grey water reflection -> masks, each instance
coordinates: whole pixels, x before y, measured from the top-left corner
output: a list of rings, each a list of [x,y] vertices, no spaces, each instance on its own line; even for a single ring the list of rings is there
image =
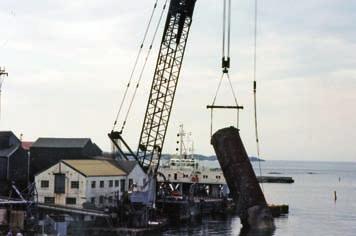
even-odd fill
[[[276,230],[255,230],[243,228],[242,227],[239,235],[240,236],[273,236],[275,231]]]
[[[170,235],[177,235],[182,236],[189,235],[199,235],[203,236],[208,235],[214,235],[218,236],[218,235],[241,236],[273,236],[275,232],[274,231],[264,231],[250,230],[242,227],[239,217],[235,216],[224,218],[216,217],[211,217],[203,219],[201,222],[184,224],[182,225],[178,225],[169,227],[165,230],[159,234],[154,235],[162,235],[166,236]],[[144,235],[148,236],[148,234]]]
[[[305,235],[319,235],[332,236],[336,235],[349,236],[356,236],[356,163],[301,162],[275,161],[268,161],[263,164],[262,174],[267,175],[270,173],[282,173],[286,176],[291,176],[296,181],[292,185],[278,184],[264,184],[264,193],[268,202],[274,204],[289,204],[290,210],[289,214],[284,217],[275,218],[276,232],[256,232],[243,229],[239,218],[235,216],[224,218],[208,218],[204,217],[201,222],[196,224],[180,225],[174,227],[170,226],[158,233],[153,235],[176,236],[204,235],[215,236],[225,235],[228,236],[282,236]],[[334,201],[333,191],[337,191],[338,197],[337,202]]]

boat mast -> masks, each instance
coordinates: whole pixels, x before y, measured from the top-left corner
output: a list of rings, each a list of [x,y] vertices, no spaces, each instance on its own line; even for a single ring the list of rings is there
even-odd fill
[[[5,69],[6,68],[1,68],[0,66],[0,118],[1,116],[1,98],[2,86],[4,79],[5,75],[7,78],[8,74]]]

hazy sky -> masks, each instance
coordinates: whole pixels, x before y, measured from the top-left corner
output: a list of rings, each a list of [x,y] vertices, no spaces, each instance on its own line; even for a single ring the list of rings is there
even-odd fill
[[[153,0],[132,1],[114,0],[62,0],[58,1],[38,0],[34,1],[0,0],[0,65],[5,66],[9,74],[2,87],[2,111],[0,123],[0,130],[12,130],[18,135],[23,132],[25,140],[35,140],[39,137],[89,137],[104,150],[110,150],[110,143],[106,135],[111,129],[148,18],[153,5]],[[259,1],[258,58],[258,102],[262,159],[299,160],[356,161],[356,32],[354,24],[356,20],[356,2],[352,0],[282,0]],[[204,107],[211,102],[220,76],[222,0],[197,0],[196,9],[165,145],[165,152],[174,152],[176,145],[176,133],[180,124],[193,133],[196,153],[212,154],[213,150],[209,142],[210,112]],[[233,0],[233,5],[231,78],[240,102],[246,108],[241,114],[240,129],[249,155],[255,155],[252,96],[254,1]],[[136,100],[124,134],[131,146],[136,150],[161,34],[161,30]],[[214,127],[218,129],[235,123],[235,112],[218,110],[215,114]],[[222,87],[217,103],[227,105],[234,104],[226,81]],[[163,1],[159,1],[156,20]]]

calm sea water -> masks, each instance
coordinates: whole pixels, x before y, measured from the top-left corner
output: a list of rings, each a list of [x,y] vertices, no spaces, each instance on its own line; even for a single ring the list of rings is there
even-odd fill
[[[290,212],[288,216],[275,219],[276,228],[275,232],[267,234],[259,234],[257,235],[292,236],[296,235],[327,236],[356,236],[356,163],[301,162],[281,161],[269,161],[265,162],[261,162],[262,172],[263,175],[271,175],[270,172],[279,172],[283,176],[291,176],[295,179],[295,184],[262,184],[267,201],[271,204],[289,204]],[[202,223],[198,224],[189,224],[177,227],[170,227],[160,234],[162,235],[244,235],[257,236],[253,233],[240,233],[241,227],[240,221],[238,217],[233,217],[226,219],[214,219],[210,218],[204,219]],[[258,163],[254,163],[255,172],[259,175]],[[335,203],[333,192],[337,191],[337,200]],[[217,163],[209,163],[209,165],[217,165]]]

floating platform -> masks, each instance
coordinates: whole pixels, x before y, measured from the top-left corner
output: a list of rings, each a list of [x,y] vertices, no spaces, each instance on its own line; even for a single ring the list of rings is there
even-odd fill
[[[269,208],[271,212],[273,217],[279,217],[285,215],[287,215],[289,212],[289,205],[284,204],[282,205],[269,205]]]
[[[294,183],[294,179],[291,177],[275,176],[258,176],[257,178],[259,183],[284,183],[289,184]]]
[[[171,223],[175,223],[192,220],[199,218],[205,215],[215,215],[233,213],[234,211],[234,204],[232,199],[227,199],[205,198],[195,198],[190,200],[186,199],[160,199],[156,201],[157,207],[163,213],[164,217],[167,217]]]

